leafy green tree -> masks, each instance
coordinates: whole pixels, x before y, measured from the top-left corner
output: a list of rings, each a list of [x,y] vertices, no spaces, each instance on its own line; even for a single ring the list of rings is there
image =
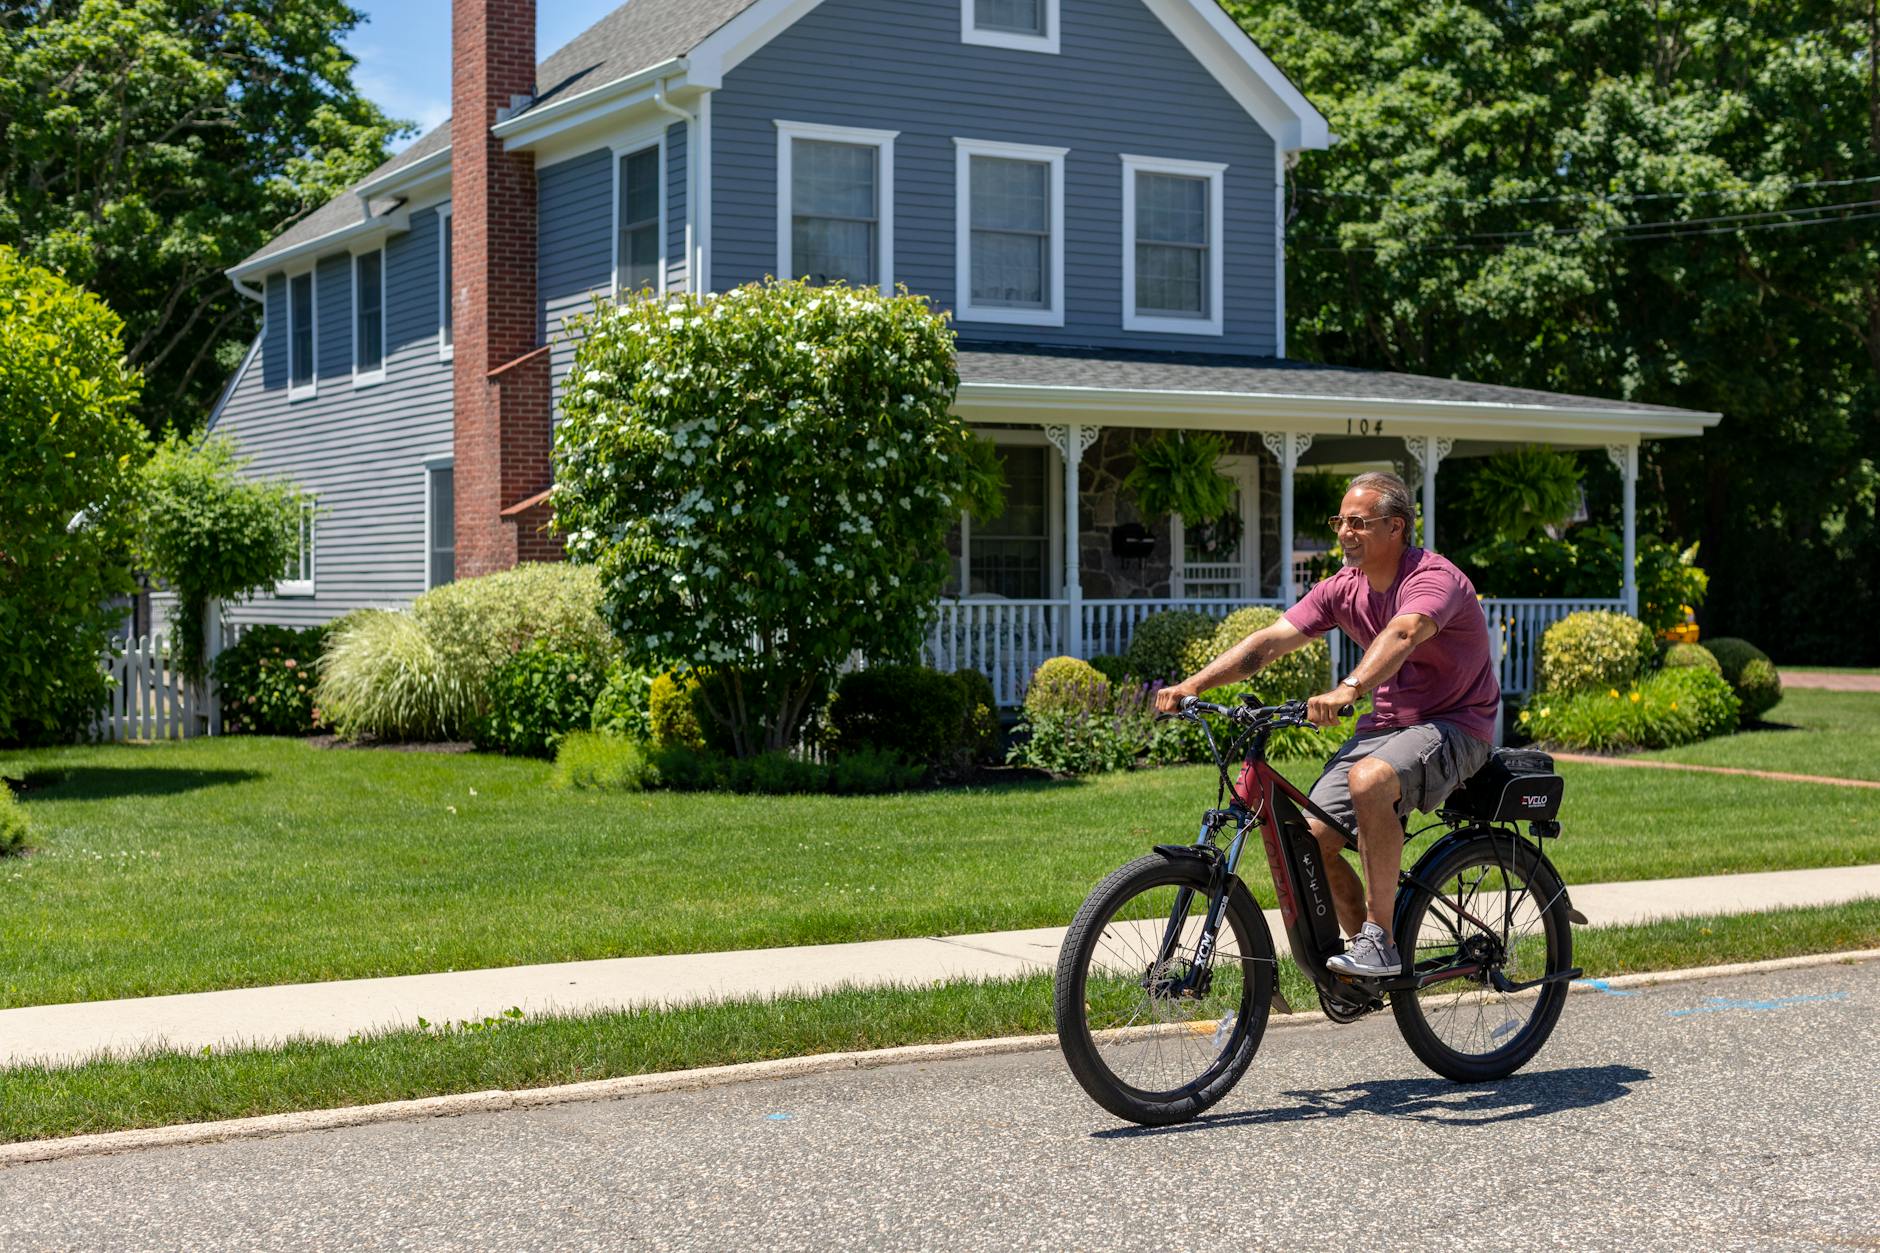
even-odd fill
[[[240,599],[271,589],[284,575],[298,548],[305,496],[291,483],[245,478],[246,459],[238,456],[233,441],[217,434],[196,445],[172,434],[159,446],[143,471],[144,512],[137,534],[139,556],[148,571],[175,593],[178,603],[170,637],[185,674],[198,678],[205,672],[205,615],[211,601]]]
[[[1304,157],[1289,179],[1289,341],[1300,354],[1331,361],[1717,410],[1726,418],[1701,438],[1648,446],[1641,495],[1646,529],[1702,539],[1713,581],[1706,619],[1763,639],[1789,658],[1880,658],[1880,637],[1846,626],[1880,615],[1880,535],[1873,512],[1880,481],[1880,230],[1880,16],[1871,0],[1795,0],[1775,6],[1700,0],[1675,5],[1581,0],[1528,4],[1231,0],[1227,8],[1328,115],[1340,143]],[[1617,475],[1597,462],[1588,477],[1590,504],[1608,522],[1617,513]]]
[[[107,602],[133,590],[128,551],[136,520],[137,460],[145,453],[143,433],[132,415],[141,380],[124,362],[120,319],[99,300],[0,245],[0,664],[0,744],[62,739],[81,733],[107,691],[98,660],[120,615]]]
[[[607,611],[629,664],[660,670],[672,663],[708,672],[693,699],[726,730],[739,757],[790,746],[813,700],[854,653],[876,661],[914,661],[948,570],[945,542],[978,463],[966,425],[950,411],[957,384],[951,331],[922,298],[774,281],[714,296],[631,300],[587,317],[557,427],[556,521],[573,560],[600,565]]]
[[[100,295],[125,321],[129,361],[148,379],[138,413],[149,430],[195,430],[260,322],[259,306],[237,295],[222,272],[378,165],[397,126],[358,93],[339,40],[361,17],[341,0],[0,0],[0,241]]]

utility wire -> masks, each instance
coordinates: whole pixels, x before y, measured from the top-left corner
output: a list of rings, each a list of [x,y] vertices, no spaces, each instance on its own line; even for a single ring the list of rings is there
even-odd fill
[[[1744,222],[1791,217],[1797,215],[1815,215],[1846,209],[1862,209],[1880,206],[1880,198],[1814,206],[1798,206],[1697,218],[1618,223],[1603,227],[1589,226],[1548,227],[1496,232],[1456,232],[1426,237],[1431,241],[1446,240],[1532,239],[1579,235],[1595,231],[1600,234],[1613,235],[1661,228],[1695,226],[1727,222]]]
[[[1574,202],[1583,203],[1611,203],[1662,200],[1678,200],[1722,196],[1744,196],[1759,193],[1760,187],[1705,189],[1683,192],[1635,193],[1584,193],[1506,198],[1486,197],[1423,196],[1406,194],[1332,190],[1294,183],[1294,189],[1303,194],[1321,198],[1347,198],[1406,203],[1441,203],[1478,206],[1487,206]],[[1787,184],[1784,191],[1872,184],[1880,181],[1880,175],[1853,178],[1806,181]]]
[[[1686,231],[1674,230],[1657,233],[1635,234],[1620,232],[1599,232],[1588,237],[1588,242],[1627,242],[1729,235],[1752,231],[1826,226],[1880,218],[1880,210],[1872,212],[1847,214],[1838,217],[1755,223]],[[1438,243],[1422,244],[1413,243],[1401,246],[1407,251],[1493,251],[1505,245],[1478,243],[1442,244]],[[1300,250],[1319,252],[1376,253],[1386,250],[1375,246],[1310,245]],[[1582,232],[1565,232],[1569,234],[1586,234]]]

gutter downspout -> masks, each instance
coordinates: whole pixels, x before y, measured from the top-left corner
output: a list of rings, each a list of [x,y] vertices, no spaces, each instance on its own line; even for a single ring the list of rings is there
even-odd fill
[[[265,310],[265,295],[261,289],[247,286],[232,272],[227,272],[227,276],[237,293],[257,303],[263,304]]]
[[[663,78],[656,82],[652,102],[660,111],[683,120],[687,125],[687,198],[685,232],[685,247],[688,270],[687,285],[693,292],[702,292],[704,288],[697,272],[701,267],[695,240],[695,225],[699,219],[697,168],[700,157],[697,151],[701,129],[698,116],[672,103],[668,98],[668,80]],[[663,188],[666,171],[661,170],[661,184]],[[662,291],[666,276],[662,275]]]

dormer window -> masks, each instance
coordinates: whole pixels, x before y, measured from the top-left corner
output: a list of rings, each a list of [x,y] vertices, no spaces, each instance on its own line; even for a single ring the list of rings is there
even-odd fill
[[[1059,51],[1058,18],[1060,0],[962,0],[962,38],[965,43],[1036,52],[1055,53]]]

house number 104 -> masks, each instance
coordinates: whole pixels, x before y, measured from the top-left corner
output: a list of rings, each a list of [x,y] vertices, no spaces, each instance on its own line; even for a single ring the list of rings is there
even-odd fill
[[[1374,434],[1382,435],[1384,428],[1384,423],[1381,419],[1374,422],[1368,419],[1360,420],[1347,420],[1347,434],[1369,435]]]

